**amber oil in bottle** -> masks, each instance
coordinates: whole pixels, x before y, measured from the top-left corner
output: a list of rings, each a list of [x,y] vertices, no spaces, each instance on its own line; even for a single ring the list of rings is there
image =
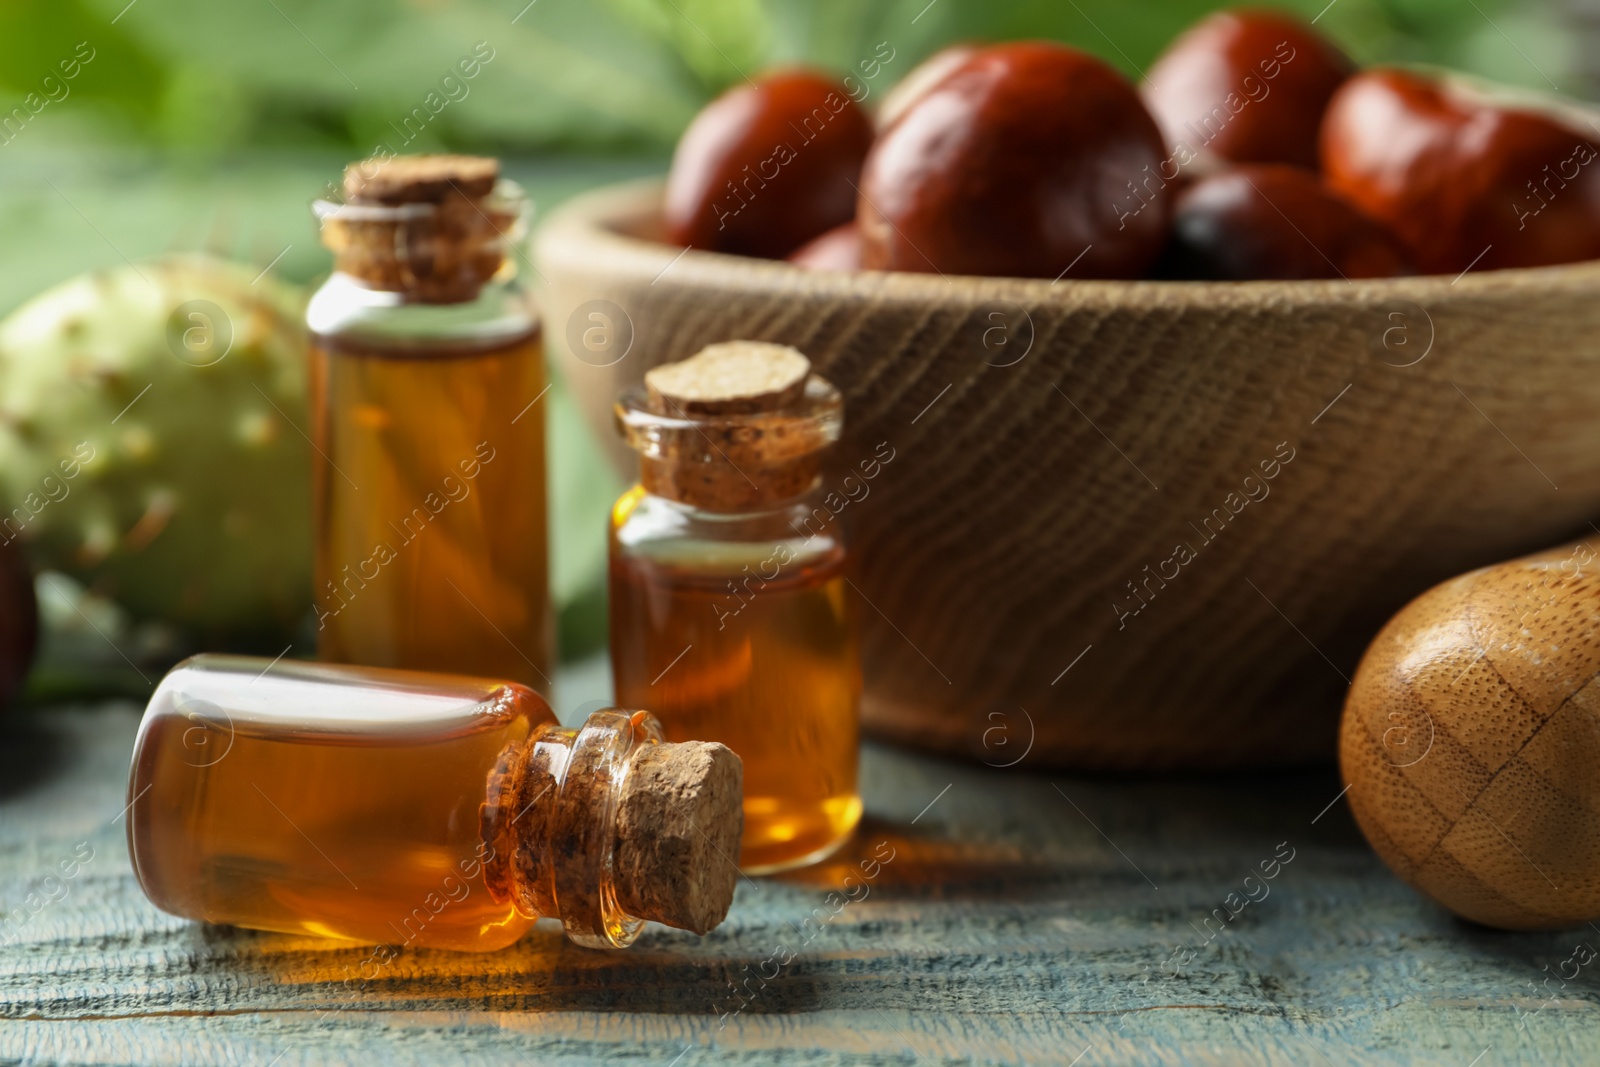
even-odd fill
[[[712,347],[695,359],[650,372],[646,385],[626,392],[615,408],[619,429],[641,456],[641,483],[620,498],[612,511],[609,564],[611,652],[617,701],[653,708],[669,737],[718,739],[744,760],[744,842],[739,863],[749,873],[774,872],[820,860],[847,839],[862,814],[857,787],[860,679],[856,608],[847,585],[847,546],[837,522],[819,528],[814,517],[821,456],[841,431],[840,395],[793,349],[742,342]],[[671,367],[692,369],[672,378]]]
[[[150,703],[138,734],[129,781],[128,841],[135,873],[146,895],[162,910],[203,921],[380,944],[490,951],[515,941],[541,916],[559,917],[573,941],[597,948],[630,944],[646,918],[704,932],[722,920],[732,896],[736,874],[717,851],[738,848],[739,761],[720,745],[661,745],[657,723],[644,712],[597,711],[580,729],[563,729],[540,696],[517,683],[415,672],[208,655],[185,660],[164,679]]]

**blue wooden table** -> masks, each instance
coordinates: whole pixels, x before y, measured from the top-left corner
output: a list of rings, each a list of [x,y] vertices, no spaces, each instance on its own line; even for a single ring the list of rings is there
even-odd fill
[[[126,703],[33,709],[0,724],[0,1062],[57,1063],[630,1063],[685,1067],[714,1063],[1439,1064],[1600,1063],[1600,969],[1563,967],[1580,943],[1600,947],[1597,929],[1513,935],[1467,926],[1415,895],[1380,865],[1351,823],[1333,768],[1235,776],[1109,778],[957,764],[869,745],[863,757],[867,817],[853,846],[834,860],[798,875],[742,882],[727,923],[705,938],[653,927],[628,952],[598,953],[576,948],[543,924],[510,950],[486,956],[408,949],[378,974],[351,979],[368,950],[314,939],[203,926],[160,914],[142,898],[131,874],[121,825],[126,769],[139,709]],[[604,688],[596,668],[565,680],[558,702],[571,715]]]

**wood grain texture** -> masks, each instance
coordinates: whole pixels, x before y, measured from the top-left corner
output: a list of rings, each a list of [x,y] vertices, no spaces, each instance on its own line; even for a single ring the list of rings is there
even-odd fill
[[[1430,590],[1399,613],[1377,636],[1355,675],[1341,727],[1340,754],[1352,810],[1369,840],[1396,872],[1456,912],[1481,923],[1515,929],[1580,925],[1600,918],[1600,573],[1600,538],[1591,538],[1469,573]]]
[[[1600,263],[1441,278],[1212,284],[1044,281],[802,271],[784,264],[679,250],[655,242],[657,186],[644,183],[570,201],[541,231],[537,244],[552,359],[605,439],[613,395],[653,366],[734,337],[794,344],[846,395],[846,429],[829,487],[861,497],[839,509],[857,532],[869,730],[897,741],[982,758],[994,715],[1029,714],[1037,731],[1034,757],[1064,766],[1275,765],[1331,758],[1345,681],[1373,632],[1414,594],[1453,574],[1570,536],[1600,508],[1600,381],[1593,346],[1600,327]],[[867,482],[859,470],[883,441],[896,457]],[[616,450],[618,466],[631,474],[634,458]]]
[[[82,844],[94,853],[44,906],[0,930],[0,1062],[111,1064],[630,1064],[687,1067],[715,1064],[1353,1064],[1420,1063],[1466,1067],[1487,1048],[1479,1063],[1590,1063],[1600,1008],[1600,966],[1564,983],[1549,979],[1579,943],[1600,946],[1598,932],[1502,934],[1461,923],[1393,879],[1358,837],[1331,772],[1122,781],[975,768],[869,746],[863,766],[868,818],[849,853],[811,872],[741,883],[729,921],[705,939],[654,926],[627,952],[585,952],[542,925],[508,951],[488,955],[406,950],[384,968],[362,968],[371,950],[308,938],[203,926],[160,914],[140,896],[128,865],[119,815],[137,709],[122,705],[48,710],[6,720],[0,739],[0,908],[11,914]],[[792,956],[739,1012],[730,987],[788,949]],[[1269,888],[1255,903],[1228,904],[1252,884]],[[828,894],[846,888],[860,898],[835,910]],[[1270,880],[1252,871],[1292,851]],[[863,883],[861,864],[893,851]]]

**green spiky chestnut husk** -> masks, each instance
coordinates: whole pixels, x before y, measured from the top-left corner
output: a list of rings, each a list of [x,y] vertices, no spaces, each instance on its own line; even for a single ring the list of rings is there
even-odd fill
[[[71,574],[138,617],[166,620],[213,642],[250,643],[288,632],[303,620],[310,603],[309,447],[306,429],[306,365],[300,292],[245,266],[188,255],[83,275],[43,292],[0,323],[0,543],[21,544],[37,566]]]

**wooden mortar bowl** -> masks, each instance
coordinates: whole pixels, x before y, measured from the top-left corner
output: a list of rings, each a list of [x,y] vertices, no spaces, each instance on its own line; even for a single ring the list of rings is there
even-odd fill
[[[587,417],[630,478],[637,466],[610,428],[610,400],[654,364],[686,358],[707,343],[743,337],[795,344],[845,394],[846,430],[827,480],[853,529],[864,632],[865,723],[878,737],[1007,765],[1143,768],[1267,765],[1332,759],[1341,698],[1364,647],[1389,614],[1442,578],[1572,536],[1600,507],[1600,264],[1386,280],[1223,283],[1081,281],[804,272],[787,264],[679,249],[659,242],[659,182],[612,187],[569,202],[537,237],[549,348]],[[881,449],[895,457],[865,481],[857,465]],[[1292,452],[1268,482],[1259,466]]]

